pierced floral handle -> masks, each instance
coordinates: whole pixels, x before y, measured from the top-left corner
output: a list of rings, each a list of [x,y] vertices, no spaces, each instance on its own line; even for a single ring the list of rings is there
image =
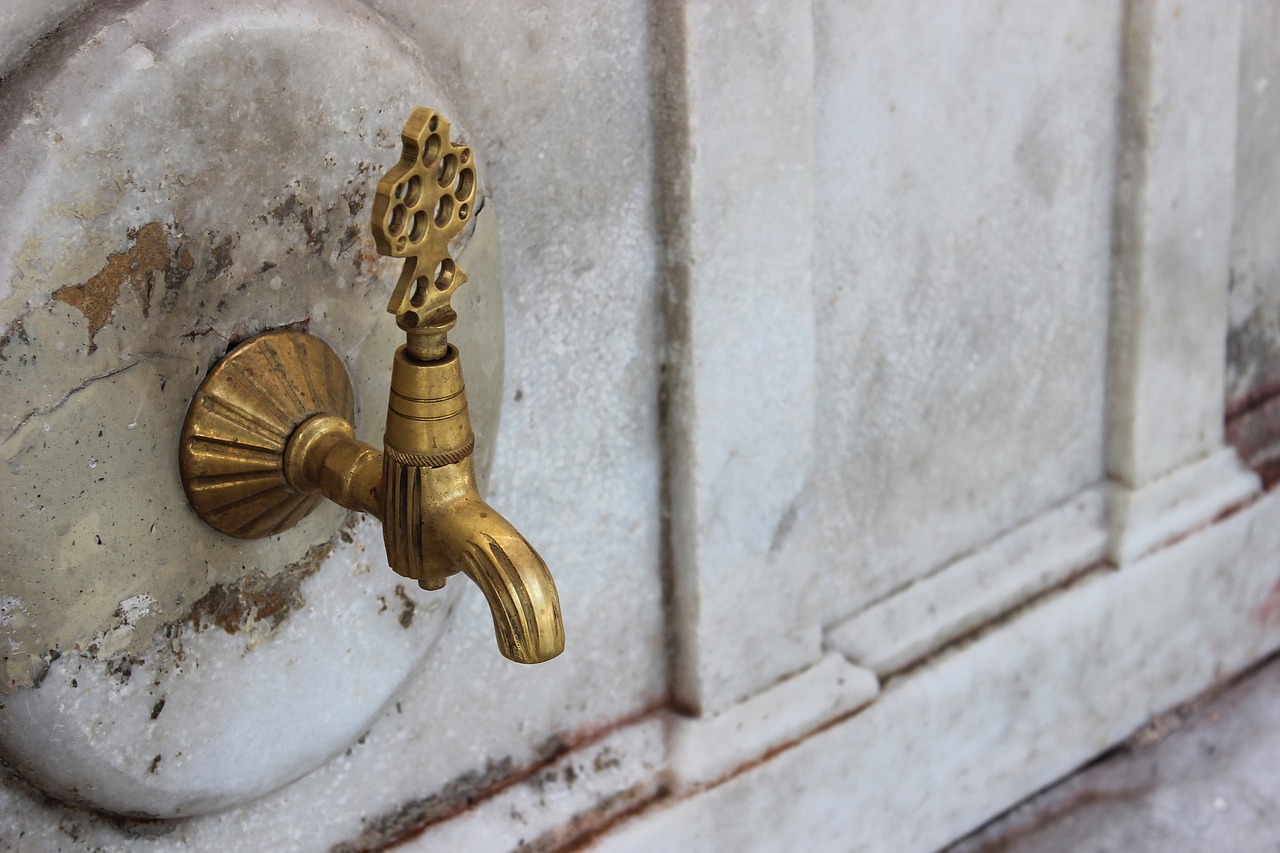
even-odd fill
[[[468,279],[450,253],[449,245],[473,214],[477,185],[472,148],[450,140],[450,124],[441,114],[428,108],[415,107],[401,133],[403,147],[400,161],[383,176],[377,186],[372,215],[372,233],[379,253],[406,260],[387,308],[404,331],[447,331],[457,319],[449,303],[454,291]]]

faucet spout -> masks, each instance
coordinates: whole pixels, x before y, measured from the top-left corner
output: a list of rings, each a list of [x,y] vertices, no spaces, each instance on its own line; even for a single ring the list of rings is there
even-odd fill
[[[516,662],[530,664],[547,661],[563,652],[565,638],[558,594],[552,577],[543,559],[524,537],[499,513],[476,495],[455,502],[446,515],[433,524],[441,551],[481,589],[490,607],[498,646],[503,655]]]
[[[474,443],[457,349],[449,345],[443,358],[420,362],[405,346],[396,352],[384,444],[382,484],[382,518],[389,563],[398,573],[416,580],[425,589],[439,589],[448,577],[461,571],[480,587],[491,609],[499,649],[507,658],[520,663],[541,663],[562,653],[565,637],[557,589],[544,560],[512,524],[483,500],[476,485],[472,452]]]
[[[543,559],[515,527],[481,498],[475,485],[472,458],[437,468],[400,466],[390,453],[384,457],[390,486],[383,524],[391,567],[428,589],[442,588],[447,577],[461,571],[481,589],[491,610],[497,643],[502,654],[515,662],[531,664],[547,661],[563,652],[565,637],[558,595],[553,579]]]

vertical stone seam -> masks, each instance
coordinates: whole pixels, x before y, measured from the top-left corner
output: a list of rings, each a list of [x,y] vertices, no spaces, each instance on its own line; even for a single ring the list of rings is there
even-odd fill
[[[696,688],[690,687],[698,672],[696,637],[687,636],[697,617],[697,583],[683,583],[680,574],[694,569],[697,560],[692,550],[692,534],[697,525],[696,503],[690,499],[688,420],[692,400],[691,381],[684,369],[690,349],[688,224],[691,162],[686,55],[686,22],[683,2],[663,2],[650,5],[651,87],[654,141],[655,232],[658,244],[658,312],[656,349],[659,363],[658,418],[660,458],[660,552],[669,693],[679,711],[697,715]]]

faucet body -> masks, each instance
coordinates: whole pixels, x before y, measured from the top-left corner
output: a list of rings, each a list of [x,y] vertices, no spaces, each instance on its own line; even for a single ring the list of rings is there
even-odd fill
[[[499,648],[506,657],[525,664],[550,660],[564,649],[564,632],[557,590],[546,564],[524,537],[480,496],[475,479],[473,455],[474,442],[458,350],[449,344],[440,359],[420,360],[404,345],[395,354],[383,451],[356,439],[350,423],[338,415],[324,414],[307,419],[290,437],[284,453],[284,478],[296,491],[324,496],[349,509],[373,514],[382,521],[388,562],[397,573],[414,580],[424,589],[440,589],[451,575],[462,572],[480,587],[490,606]]]

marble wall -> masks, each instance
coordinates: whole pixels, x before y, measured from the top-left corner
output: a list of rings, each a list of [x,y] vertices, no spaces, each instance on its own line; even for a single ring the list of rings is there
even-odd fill
[[[390,644],[349,641],[367,656],[431,655],[393,699],[375,698],[397,682],[328,687],[330,702],[383,706],[373,734],[308,778],[317,788],[290,786],[228,816],[174,824],[161,842],[229,849],[236,838],[301,833],[316,845],[358,837],[379,817],[406,811],[409,824],[427,807],[413,803],[452,784],[459,800],[667,700],[667,664],[660,553],[659,342],[647,10],[642,4],[621,4],[586,15],[570,2],[514,12],[486,3],[435,10],[413,3],[353,7],[342,2],[265,11],[232,4],[219,11],[151,4],[91,6],[20,62],[32,28],[50,25],[25,4],[4,4],[9,125],[34,128],[23,169],[39,177],[78,124],[52,108],[71,73],[86,104],[118,89],[140,116],[106,112],[86,118],[110,128],[92,165],[93,181],[150,199],[175,244],[186,229],[198,237],[210,216],[238,240],[214,278],[187,281],[187,290],[257,294],[259,327],[294,309],[259,269],[289,275],[287,294],[308,290],[333,307],[331,326],[395,328],[376,302],[350,283],[352,267],[322,211],[348,203],[336,193],[351,178],[374,181],[379,165],[391,165],[407,102],[437,98],[480,153],[487,206],[496,212],[506,333],[499,428],[490,436],[488,498],[526,534],[553,568],[563,603],[569,650],[555,662],[529,669],[499,657],[484,597],[462,579],[437,607],[415,590],[417,625]],[[277,664],[331,686],[343,676],[320,664],[327,644],[309,634],[360,630],[360,597],[328,610],[330,580],[365,573],[364,533],[297,583],[297,612],[330,613],[325,619],[291,619],[246,646],[247,630],[198,659],[227,675],[206,685],[189,707],[229,724],[236,718],[227,689],[280,721],[319,711],[282,697],[268,649],[298,642]],[[121,837],[88,812],[66,811],[10,776],[0,807],[4,828],[28,838]],[[48,294],[78,280],[51,274],[51,258],[20,276],[7,269],[4,313],[15,359],[25,334],[17,319],[32,311],[79,317]],[[55,211],[56,233],[105,232],[103,241],[77,243],[99,268],[124,247],[129,213]],[[172,813],[172,798],[144,795],[178,767],[167,749],[164,762],[141,763],[138,813]],[[106,675],[94,689],[109,707],[158,706],[146,687]],[[90,713],[71,672],[64,703],[75,725],[113,727],[113,714]],[[239,783],[247,795],[261,790],[254,738],[240,738]],[[128,648],[140,677],[154,655],[170,656],[167,633],[187,617],[169,611],[159,647]],[[104,343],[135,318],[109,305],[95,357],[116,357]],[[162,438],[143,458],[176,484],[176,455]],[[155,326],[158,307],[143,334],[183,346],[216,338]],[[292,191],[303,197],[281,228],[257,220]],[[181,727],[175,699],[132,737],[155,740],[157,725]],[[377,441],[382,378],[361,412],[361,430]],[[104,382],[76,393],[86,406],[129,399]],[[95,756],[128,777],[136,771],[133,748]],[[290,103],[271,103],[268,95],[300,73],[310,75]],[[456,604],[450,628],[433,650],[426,626]],[[193,75],[194,60],[220,45],[229,62]],[[232,130],[267,127],[296,133],[274,143]],[[356,192],[351,224],[367,230],[366,192]],[[31,227],[9,207],[7,246]],[[362,356],[351,367],[361,389],[376,371]],[[208,792],[177,813],[203,810],[222,800]],[[12,694],[11,704],[52,685],[53,678]],[[218,179],[212,193],[195,193],[204,170]],[[274,230],[271,255],[261,255],[257,234]],[[6,602],[5,626],[16,625],[22,603]],[[218,311],[254,318],[252,307],[219,304]],[[307,532],[321,542],[336,531],[339,517],[329,513],[329,530]],[[321,115],[335,117],[312,136],[301,129]],[[279,561],[264,553],[256,567],[273,577]],[[347,33],[343,52],[325,41],[339,28]],[[28,571],[9,550],[4,573]],[[78,163],[69,157],[58,174],[74,181]],[[305,275],[287,260],[315,254]],[[386,574],[391,614],[404,613]],[[377,660],[346,659],[345,665],[380,670]],[[468,375],[477,382],[484,359],[472,355]],[[177,496],[166,511],[185,518],[189,511]],[[235,168],[246,151],[262,168]],[[182,401],[173,401],[165,416],[180,420]],[[192,575],[203,582],[208,572],[192,559]],[[200,594],[174,597],[189,610]],[[254,85],[223,85],[238,73]],[[212,120],[228,133],[200,132]],[[396,651],[417,630],[419,644]],[[340,335],[318,320],[317,334]],[[121,602],[102,601],[108,618]]]
[[[822,498],[825,620],[840,618],[896,590],[1103,478],[1103,391],[1106,366],[1117,97],[1119,93],[1121,4],[973,3],[815,3],[817,170],[815,273],[818,325],[818,443],[823,456],[814,483]]]
[[[272,169],[315,167],[292,219],[256,223],[225,266],[207,246],[186,289],[265,295],[267,309],[211,308],[268,324],[308,307],[271,294],[270,273],[326,282],[338,274],[351,176],[392,153],[404,103],[438,96],[477,149],[496,233],[504,330],[488,496],[536,545],[557,577],[568,643],[560,659],[526,668],[500,658],[479,590],[451,582],[447,599],[393,592],[380,571],[376,526],[364,523],[304,571],[263,549],[259,574],[292,578],[290,611],[266,631],[207,630],[183,653],[203,664],[180,701],[156,704],[151,692],[183,677],[171,630],[191,615],[127,624],[141,636],[125,650],[21,648],[13,550],[0,556],[0,634],[47,669],[0,695],[0,720],[46,709],[76,722],[62,747],[2,726],[32,762],[46,751],[68,769],[88,751],[142,807],[116,818],[47,798],[17,771],[0,776],[0,845],[25,849],[535,850],[786,849],[807,843],[856,850],[936,850],[1124,738],[1150,716],[1200,694],[1280,646],[1280,578],[1275,567],[1280,501],[1222,440],[1224,418],[1280,381],[1276,294],[1277,4],[1258,0],[1188,7],[1170,0],[803,3],[418,3],[411,0],[327,0],[296,4],[74,3],[44,7],[0,0],[0,119],[28,174],[89,160],[115,206],[47,206],[43,221],[89,274],[131,251],[121,224],[155,211],[178,259],[187,223],[216,221],[230,232],[242,207],[275,209]],[[311,161],[303,144],[276,144],[252,170],[163,141],[167,121],[216,149],[235,133],[189,133],[238,94],[240,67],[260,93],[295,91],[339,117],[315,132],[327,149]],[[86,322],[47,292],[65,285],[53,260],[11,250],[43,198],[10,181],[17,204],[0,209],[0,316],[10,353],[47,355],[17,319]],[[260,719],[244,736],[221,731],[221,763],[246,793],[182,812],[171,788],[177,755],[148,766],[150,743]],[[124,327],[167,330],[202,371],[219,347],[143,303],[101,316],[102,361],[131,340]],[[207,104],[165,94],[124,98],[141,75],[182,80],[185,33],[237,60],[210,72]],[[317,769],[258,773],[291,745],[263,740],[273,725],[294,739],[356,726]],[[358,306],[324,315],[362,389],[371,379],[367,313]],[[393,270],[373,259],[318,294],[374,297]],[[131,102],[129,127],[89,110],[79,126],[50,104]],[[112,148],[70,158],[64,134],[92,124]],[[95,585],[81,606],[126,620],[138,609]],[[55,377],[25,363],[23,389],[38,410]],[[283,126],[305,127],[307,109],[273,100]],[[198,199],[187,189],[203,174],[234,175]],[[104,385],[78,391],[85,406],[122,397]],[[287,690],[288,678],[321,682],[305,697]],[[158,443],[155,477],[177,475]],[[199,587],[228,581],[205,570],[187,578]]]

